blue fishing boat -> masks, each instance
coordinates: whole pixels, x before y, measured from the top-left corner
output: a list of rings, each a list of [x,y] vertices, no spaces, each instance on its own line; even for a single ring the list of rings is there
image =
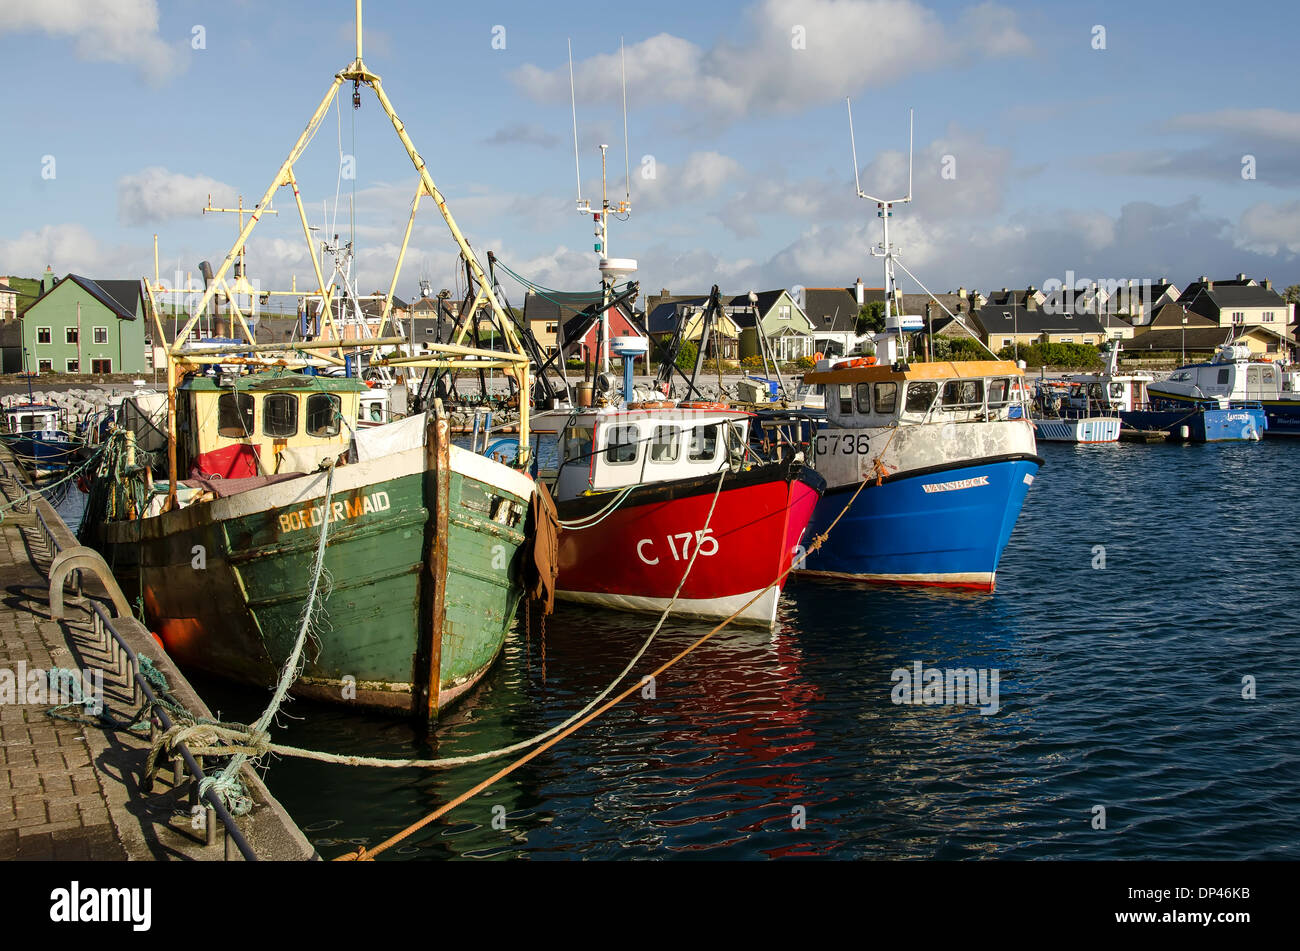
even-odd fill
[[[858,197],[875,201],[883,224],[882,243],[871,251],[884,259],[885,331],[875,337],[874,354],[820,362],[803,382],[823,388],[826,422],[811,438],[813,465],[828,485],[810,523],[807,538],[830,531],[824,543],[808,554],[804,567],[807,574],[869,581],[993,589],[998,564],[1042,460],[1037,454],[1023,370],[1014,362],[995,359],[957,362],[909,362],[907,334],[924,329],[922,318],[895,313],[894,304],[901,299],[894,280],[895,253],[888,236],[893,204],[911,201],[910,162],[908,194],[902,199],[877,199],[858,189]],[[958,324],[978,340],[965,321],[931,296]]]
[[[1218,347],[1210,361],[1178,367],[1166,380],[1150,383],[1147,388],[1151,412],[1161,415],[1155,428],[1177,430],[1176,437],[1193,441],[1258,440],[1265,434],[1300,436],[1300,395],[1294,388],[1295,376],[1276,364],[1257,359],[1245,343],[1229,341]]]
[[[81,442],[64,428],[64,412],[60,407],[45,403],[25,402],[4,408],[5,431],[0,436],[21,463],[38,475],[45,475],[66,470],[78,460]]]
[[[816,370],[805,378],[826,385],[826,426],[815,433],[811,444],[814,466],[828,485],[809,526],[809,538],[832,529],[822,546],[809,554],[804,568],[808,574],[882,582],[994,589],[997,567],[1042,459],[1037,455],[1034,431],[1023,402],[1023,374],[1014,363],[1000,360],[880,365],[847,360]],[[853,503],[837,524],[831,525],[852,498]]]

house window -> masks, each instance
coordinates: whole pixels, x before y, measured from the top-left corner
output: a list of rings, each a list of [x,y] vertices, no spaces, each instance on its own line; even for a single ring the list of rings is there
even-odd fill
[[[112,373],[112,361],[108,358],[92,359],[92,373],[99,374],[108,374]]]
[[[434,330],[431,328],[426,328],[424,333],[428,336],[432,336],[434,334]]]
[[[1069,344],[1074,342],[1073,337],[1064,337],[1064,336],[1060,338],[1059,342],[1065,344]]]
[[[48,344],[52,342],[52,329],[49,327],[36,327],[36,344]]]
[[[79,328],[75,327],[65,327],[65,342],[68,344],[74,344],[78,343],[79,337]]]
[[[66,372],[72,374],[79,373],[79,361],[73,357],[65,360]]]
[[[92,333],[93,343],[98,344],[108,344],[108,327],[94,327]]]
[[[1275,317],[1275,312],[1264,312],[1263,317],[1264,322],[1272,322]]]
[[[779,309],[779,315],[780,319],[787,320],[791,319],[790,306],[788,305],[782,305]]]
[[[306,428],[308,435],[315,437],[329,437],[337,435],[340,430],[340,398],[334,395],[317,393],[308,397],[306,409]]]
[[[1013,338],[1005,338],[1005,336],[1002,340],[1002,346],[1005,347],[1013,346],[1014,341]]]
[[[53,372],[53,363],[51,359],[40,359],[38,362],[38,372]]]
[[[263,435],[281,438],[291,437],[297,433],[298,397],[294,394],[269,394],[264,400],[263,409]]]
[[[254,415],[254,397],[247,393],[222,393],[218,399],[218,435],[229,438],[238,438],[251,435],[253,431]]]
[[[545,333],[555,334],[558,330],[558,323],[554,322],[547,322]]]

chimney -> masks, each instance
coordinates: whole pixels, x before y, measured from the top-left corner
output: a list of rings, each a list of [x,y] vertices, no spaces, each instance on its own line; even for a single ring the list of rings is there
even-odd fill
[[[57,282],[57,279],[52,270],[52,266],[47,265],[41,280],[41,294],[46,293],[54,287]]]
[[[957,295],[964,300],[967,296],[967,292],[963,285],[958,288]]]
[[[1237,281],[1242,282],[1246,281],[1246,273],[1239,273],[1236,278]]]
[[[1271,284],[1271,280],[1267,278],[1263,279],[1263,286],[1265,290],[1272,290]]]
[[[864,285],[860,277],[855,281],[856,299],[857,303],[861,308],[865,303],[865,292]]]

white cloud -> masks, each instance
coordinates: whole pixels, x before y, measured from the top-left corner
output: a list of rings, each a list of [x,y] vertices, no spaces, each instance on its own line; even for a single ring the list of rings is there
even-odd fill
[[[135,66],[149,82],[157,84],[185,67],[181,51],[188,48],[188,30],[184,41],[167,42],[159,33],[159,8],[155,0],[8,0],[0,23],[0,33],[41,31],[51,36],[73,38],[76,55],[82,60],[117,63]]]
[[[1300,113],[1268,108],[1232,109],[1201,113],[1190,113],[1174,117],[1164,122],[1164,128],[1170,131],[1198,131],[1247,136],[1300,144]]]
[[[142,249],[118,245],[106,246],[83,225],[67,223],[43,226],[36,230],[25,231],[12,240],[0,240],[0,260],[4,261],[7,273],[36,277],[43,273],[48,264],[60,278],[67,273],[76,273],[95,278],[126,278],[144,276]]]
[[[183,218],[198,218],[211,194],[214,205],[228,208],[237,195],[233,187],[204,175],[190,176],[154,166],[122,177],[117,181],[119,221],[128,225],[143,225]]]
[[[1284,248],[1293,254],[1300,253],[1300,200],[1278,205],[1261,202],[1250,207],[1241,216],[1238,229],[1240,242],[1246,248],[1274,255]]]
[[[980,55],[1001,56],[1024,53],[1031,43],[1016,27],[1014,12],[990,1],[968,9],[948,28],[937,14],[913,0],[761,0],[745,12],[739,40],[723,39],[708,50],[682,38],[662,33],[626,47],[627,87],[632,99],[684,104],[727,119],[758,112],[788,113],[893,81],[907,73],[941,68],[975,49]],[[581,100],[615,100],[621,88],[619,54],[600,54],[575,63],[575,87]],[[555,102],[569,99],[568,65],[549,71],[528,63],[512,75],[520,90],[538,101]]]

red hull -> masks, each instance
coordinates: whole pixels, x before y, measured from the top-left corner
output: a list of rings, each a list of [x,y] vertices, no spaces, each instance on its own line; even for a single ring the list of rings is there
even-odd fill
[[[644,486],[633,491],[616,509],[588,528],[565,528],[560,537],[558,593],[561,598],[631,610],[661,612],[674,596],[698,544],[700,550],[674,608],[674,614],[722,619],[745,607],[740,620],[771,625],[781,587],[771,589],[746,609],[745,604],[788,570],[824,486],[815,473],[790,473],[778,465],[727,476],[710,520],[709,515],[719,478],[717,474],[684,482]],[[559,503],[559,516],[568,523],[598,513],[615,492]]]

